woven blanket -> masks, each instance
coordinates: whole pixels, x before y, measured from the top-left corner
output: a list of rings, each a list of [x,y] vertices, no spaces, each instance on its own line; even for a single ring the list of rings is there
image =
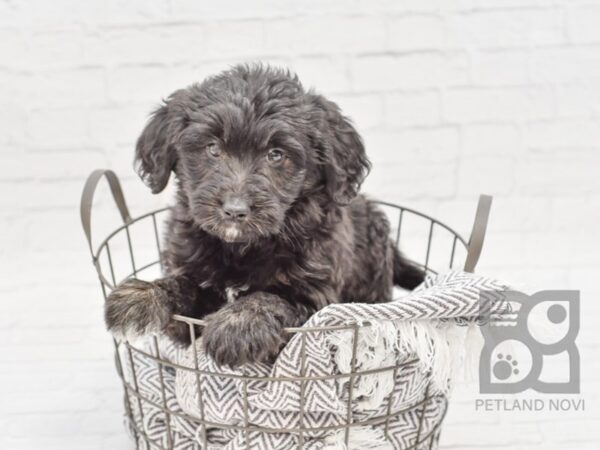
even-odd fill
[[[501,314],[507,310],[502,293],[508,287],[492,279],[462,272],[450,272],[442,275],[429,276],[416,290],[393,302],[382,304],[333,304],[319,311],[303,326],[314,327],[359,324],[359,332],[352,329],[298,333],[286,345],[273,365],[252,364],[233,370],[218,367],[201,349],[201,341],[185,350],[178,350],[165,339],[155,338],[136,346],[144,352],[132,351],[130,355],[121,348],[125,379],[133,386],[134,381],[146,402],[131,395],[127,403],[136,426],[162,447],[180,450],[233,450],[237,449],[278,450],[303,448],[310,450],[436,448],[442,418],[446,412],[449,381],[458,368],[464,365],[469,346],[476,359],[478,349],[469,343],[479,334],[476,325],[480,319],[480,300],[484,298],[488,313]],[[156,354],[181,366],[215,373],[210,375],[199,375],[188,369],[163,367],[162,371],[150,356]],[[340,375],[393,366],[403,362],[402,368],[349,377]],[[319,431],[289,432],[272,432],[278,428],[292,429],[319,428]],[[350,420],[357,425],[350,428],[348,446],[344,426]],[[301,376],[319,378],[303,382],[287,379]],[[196,418],[224,426],[203,426]],[[165,404],[172,413],[167,416],[161,409]],[[239,375],[255,377],[250,381],[240,380]],[[246,423],[257,430],[240,430]]]

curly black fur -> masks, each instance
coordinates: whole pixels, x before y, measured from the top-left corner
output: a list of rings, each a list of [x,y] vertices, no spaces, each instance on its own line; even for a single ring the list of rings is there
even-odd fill
[[[389,225],[383,213],[371,202],[357,192],[370,167],[361,138],[336,104],[313,92],[305,90],[295,76],[286,71],[259,65],[242,65],[172,94],[152,116],[137,143],[136,158],[139,173],[155,194],[165,188],[171,173],[175,173],[178,189],[166,236],[166,277],[147,285],[135,280],[125,282],[111,293],[106,304],[106,321],[111,332],[124,334],[160,330],[182,343],[189,343],[189,333],[184,325],[167,318],[173,313],[206,319],[207,325],[202,332],[205,347],[218,363],[232,366],[272,358],[285,340],[282,328],[301,325],[313,312],[333,302],[383,302],[391,300],[393,283],[411,289],[423,280],[423,273],[403,259],[389,238]]]

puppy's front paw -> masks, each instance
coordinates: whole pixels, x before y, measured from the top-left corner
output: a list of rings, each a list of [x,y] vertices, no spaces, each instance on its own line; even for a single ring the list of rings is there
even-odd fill
[[[164,297],[164,293],[158,286],[153,283],[131,278],[114,289],[109,295],[105,304],[105,320],[108,329],[117,340],[131,340],[150,332],[159,331],[169,323],[170,314]]]
[[[256,293],[242,298],[233,303],[227,305],[220,310],[206,317],[206,325],[202,334],[205,352],[212,357],[218,365],[234,367],[248,363],[272,361],[277,355],[285,342],[285,338],[283,329],[285,320],[282,314],[282,310],[292,309],[289,304],[278,306],[283,301],[277,296],[265,293]]]

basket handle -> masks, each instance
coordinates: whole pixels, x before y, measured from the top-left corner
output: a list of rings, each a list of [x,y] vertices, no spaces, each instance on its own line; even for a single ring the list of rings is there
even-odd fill
[[[107,169],[97,169],[90,174],[86,182],[82,193],[80,205],[80,215],[83,228],[92,256],[94,255],[92,246],[91,225],[91,213],[94,195],[100,180],[103,176],[107,179],[114,200],[124,223],[129,225],[132,221],[123,193],[120,182],[114,171]]]
[[[480,195],[473,226],[468,245],[466,261],[465,262],[464,271],[467,272],[473,273],[479,259],[482,249],[485,237],[489,217],[492,201],[492,196],[486,195]]]

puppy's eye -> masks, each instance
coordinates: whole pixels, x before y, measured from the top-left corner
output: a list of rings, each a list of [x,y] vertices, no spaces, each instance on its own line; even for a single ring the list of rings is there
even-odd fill
[[[267,154],[267,160],[271,163],[278,163],[282,161],[284,157],[284,154],[282,150],[278,149],[271,149]]]
[[[206,151],[213,157],[217,158],[217,157],[221,156],[222,151],[216,143],[209,143],[206,147]]]

